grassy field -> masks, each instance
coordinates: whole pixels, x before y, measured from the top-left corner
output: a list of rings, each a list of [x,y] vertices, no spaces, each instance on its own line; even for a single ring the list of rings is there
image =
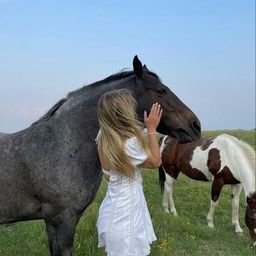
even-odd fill
[[[158,182],[158,175],[157,171],[144,170],[143,173],[145,194],[155,230],[158,239],[152,246],[152,256],[179,256],[183,255],[196,256],[206,255],[217,256],[245,256],[256,255],[256,252],[251,249],[249,234],[244,222],[245,203],[243,191],[241,195],[240,212],[240,223],[244,231],[243,235],[236,235],[231,224],[231,211],[230,186],[225,186],[220,197],[220,202],[215,213],[215,229],[210,229],[206,224],[206,216],[209,208],[210,200],[210,183],[206,183],[193,181],[181,175],[175,185],[174,190],[174,197],[178,214],[179,215],[175,217],[162,211],[162,197]],[[33,221],[11,225],[4,225],[0,226],[0,256],[48,256],[47,239],[43,222],[39,221]],[[77,229],[74,246],[74,256],[101,256],[105,255],[101,250],[97,248],[97,237],[95,225],[99,206],[105,194],[107,182],[103,181],[94,201],[81,218]],[[247,131],[237,130],[235,131],[224,131],[204,132],[202,136],[215,136],[221,133],[228,133],[242,139],[250,144],[255,148],[256,143],[255,130]]]

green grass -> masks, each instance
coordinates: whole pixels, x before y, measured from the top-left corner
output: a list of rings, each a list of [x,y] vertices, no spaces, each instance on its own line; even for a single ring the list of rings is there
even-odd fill
[[[183,255],[196,256],[206,255],[217,256],[238,256],[242,255],[247,256],[256,255],[256,252],[251,249],[249,234],[244,222],[244,215],[245,209],[244,194],[241,192],[240,213],[240,223],[245,233],[240,236],[235,234],[233,226],[231,224],[231,211],[230,186],[225,186],[220,197],[220,202],[216,210],[214,222],[216,228],[210,229],[206,224],[206,217],[210,203],[210,183],[192,181],[181,174],[174,187],[174,198],[176,205],[178,216],[174,217],[173,215],[165,213],[162,208],[162,197],[158,182],[158,175],[157,171],[143,170],[144,186],[144,190],[155,231],[158,239],[152,246],[152,251],[151,256],[179,256]],[[0,256],[49,256],[47,238],[44,225],[42,221],[31,221],[9,225],[4,225],[0,226]],[[97,248],[96,220],[99,206],[105,194],[107,182],[103,181],[95,199],[91,206],[86,210],[79,223],[75,237],[74,250],[74,256],[101,256],[105,255],[102,250]],[[242,139],[251,144],[255,149],[255,130],[247,131],[237,130],[239,131],[225,131],[203,132],[203,136],[215,136],[220,133],[228,133]]]

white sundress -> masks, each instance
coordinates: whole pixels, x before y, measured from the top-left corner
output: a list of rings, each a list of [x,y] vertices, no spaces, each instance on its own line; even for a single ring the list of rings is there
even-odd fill
[[[106,256],[145,256],[150,254],[150,244],[156,239],[146,201],[143,192],[142,179],[139,168],[136,168],[134,178],[123,176],[119,173],[113,170],[107,172],[104,170],[109,176],[108,188],[104,199],[100,207],[97,223],[98,237],[98,247],[105,247]],[[125,146],[125,150],[134,165],[137,166],[143,163],[147,159],[147,155],[136,137],[132,137],[127,140]]]

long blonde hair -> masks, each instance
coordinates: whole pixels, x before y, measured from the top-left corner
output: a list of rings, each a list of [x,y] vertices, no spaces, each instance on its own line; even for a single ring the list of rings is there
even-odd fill
[[[98,103],[97,114],[100,126],[101,133],[98,139],[98,149],[100,154],[103,158],[108,168],[117,171],[126,176],[133,177],[135,168],[128,156],[126,155],[124,146],[127,139],[136,136],[146,152],[148,152],[148,150],[143,133],[143,124],[136,119],[136,102],[130,91],[126,89],[120,89],[108,92],[102,95]]]

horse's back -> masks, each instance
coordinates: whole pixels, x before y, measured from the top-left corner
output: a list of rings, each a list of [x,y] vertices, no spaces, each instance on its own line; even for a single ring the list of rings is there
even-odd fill
[[[246,142],[235,137],[231,135],[225,134],[221,134],[216,137],[215,140],[216,145],[223,147],[223,150],[228,150],[232,152],[235,156],[239,156],[240,154],[240,158],[242,153],[248,161],[253,165],[251,166],[255,168],[255,151],[252,146],[247,143]]]
[[[226,134],[222,134],[217,136],[215,140],[215,144],[219,150],[222,162],[222,167],[228,166],[230,170],[234,177],[242,183],[245,189],[250,188],[248,191],[255,191],[255,150],[247,143],[233,136]]]
[[[225,134],[221,134],[217,136],[216,137],[214,140],[215,142],[220,144],[221,143],[237,143],[240,141],[237,138],[231,135],[227,134],[223,133]]]

